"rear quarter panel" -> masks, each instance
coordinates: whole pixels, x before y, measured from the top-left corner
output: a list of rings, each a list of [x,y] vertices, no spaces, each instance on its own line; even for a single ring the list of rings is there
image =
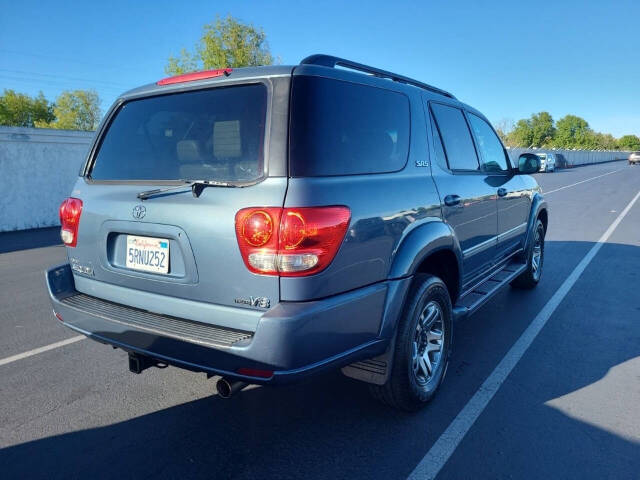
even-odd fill
[[[328,177],[290,178],[284,207],[344,205],[351,209],[351,221],[343,242],[334,260],[326,270],[312,276],[281,278],[281,301],[302,301],[325,297],[354,289],[387,279],[395,252],[408,231],[418,224],[440,218],[441,214],[439,196],[430,174],[428,145],[426,137],[426,126],[419,91],[408,87],[406,93],[411,99],[411,136],[408,160],[403,170],[392,173]]]

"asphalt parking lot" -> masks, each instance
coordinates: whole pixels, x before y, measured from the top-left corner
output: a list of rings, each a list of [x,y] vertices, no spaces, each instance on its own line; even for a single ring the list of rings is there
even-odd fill
[[[215,396],[214,382],[201,375],[171,368],[146,370],[141,376],[128,373],[125,353],[85,339],[22,358],[21,354],[77,336],[53,319],[44,286],[43,269],[66,261],[63,247],[55,246],[0,253],[0,477],[9,478],[352,478],[402,479],[427,475],[432,457],[442,462],[437,479],[494,478],[640,478],[640,198],[640,168],[617,162],[536,175],[549,203],[550,215],[543,280],[534,291],[505,290],[473,316],[456,324],[454,352],[446,379],[436,400],[417,414],[395,413],[370,399],[365,385],[332,372],[307,383],[277,388],[248,388],[229,401]],[[510,357],[532,323],[549,317],[524,351]],[[483,383],[497,371],[505,358],[515,358],[516,364],[498,384]],[[469,404],[488,388],[492,393],[484,407],[469,416]],[[467,422],[463,431],[449,428],[452,422]]]

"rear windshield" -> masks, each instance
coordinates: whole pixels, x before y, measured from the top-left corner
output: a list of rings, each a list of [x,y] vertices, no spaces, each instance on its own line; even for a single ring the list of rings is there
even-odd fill
[[[153,97],[125,102],[111,122],[98,150],[89,177],[95,180],[199,180],[251,181],[263,176],[263,149],[267,91],[263,84],[254,84],[188,92]]]
[[[409,149],[410,115],[408,98],[404,94],[384,89],[319,77],[297,76],[293,79],[290,136],[290,172],[292,176],[325,176],[390,172],[400,170],[406,163]]]

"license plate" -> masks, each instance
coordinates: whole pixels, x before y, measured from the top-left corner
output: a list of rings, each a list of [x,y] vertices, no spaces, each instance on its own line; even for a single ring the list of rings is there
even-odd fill
[[[126,267],[130,269],[163,274],[167,274],[169,265],[169,240],[167,239],[127,235]]]

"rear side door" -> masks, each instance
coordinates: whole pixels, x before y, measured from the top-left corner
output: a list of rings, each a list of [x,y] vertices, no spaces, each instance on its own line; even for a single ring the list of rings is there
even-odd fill
[[[497,226],[496,192],[491,183],[491,178],[481,168],[464,112],[456,106],[437,102],[428,102],[432,118],[432,134],[436,161],[432,163],[432,174],[442,201],[443,214],[445,221],[451,225],[460,243],[463,255],[463,283],[467,283],[493,263],[496,254]]]
[[[498,136],[488,122],[477,114],[467,111],[467,118],[473,134],[480,160],[481,168],[487,176],[488,183],[495,189],[497,196],[498,233],[497,250],[497,261],[514,252],[522,245],[526,231],[528,218],[531,206],[530,190],[526,188],[522,176],[514,175],[510,163],[509,158]]]

